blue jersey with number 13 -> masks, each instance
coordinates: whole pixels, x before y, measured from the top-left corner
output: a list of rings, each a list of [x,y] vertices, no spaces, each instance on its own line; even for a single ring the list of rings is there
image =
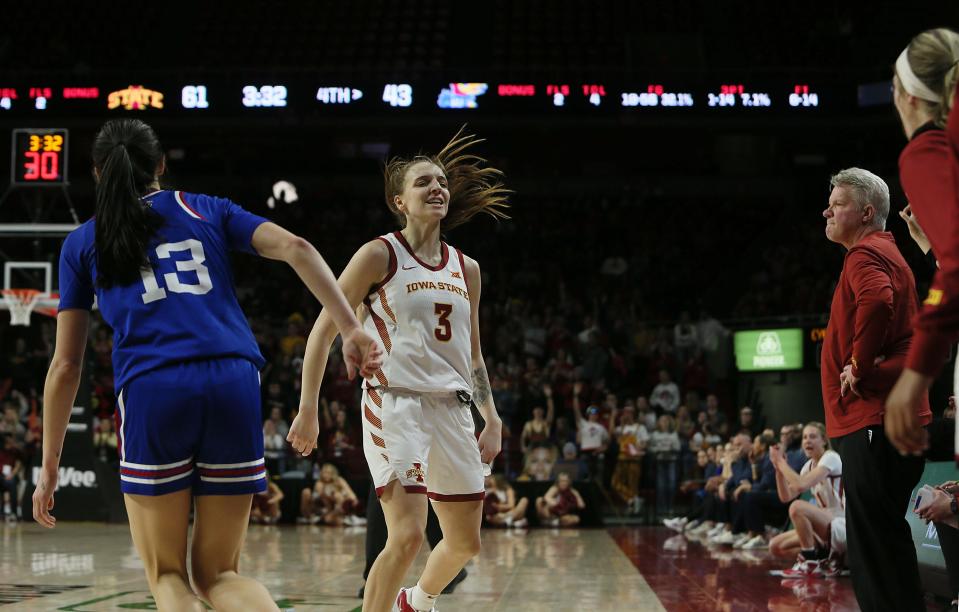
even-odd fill
[[[159,191],[142,198],[164,221],[148,248],[149,269],[141,270],[141,280],[128,285],[104,289],[96,285],[95,219],[89,220],[67,236],[60,255],[59,272],[60,309],[91,309],[95,295],[103,318],[114,331],[113,366],[117,393],[132,378],[147,371],[173,363],[222,357],[244,357],[262,369],[264,360],[236,297],[229,257],[230,249],[255,253],[250,241],[255,229],[267,220],[246,211],[228,199],[174,191]]]

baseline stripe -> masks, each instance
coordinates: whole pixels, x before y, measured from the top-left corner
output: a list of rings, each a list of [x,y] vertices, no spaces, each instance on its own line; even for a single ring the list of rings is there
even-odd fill
[[[193,461],[193,457],[177,462],[159,465],[143,464],[121,461],[120,467],[149,470],[160,470],[173,468],[185,465],[190,463]]]
[[[200,474],[203,476],[241,476],[257,474],[265,471],[265,466],[256,466],[258,467],[236,469],[234,470],[216,470],[200,469]]]
[[[121,468],[121,474],[130,476],[157,479],[180,474],[193,469],[191,465],[185,465],[178,468],[167,470],[154,471],[144,470],[138,470],[127,468]]]
[[[196,465],[201,468],[220,469],[226,469],[248,467],[258,465],[263,465],[265,462],[263,457],[256,460],[247,462],[224,464],[215,464],[198,462]]]
[[[193,470],[191,470],[182,474],[166,478],[154,479],[137,478],[121,475],[120,477],[122,481],[143,484],[158,485],[184,478],[192,474]]]
[[[258,480],[267,478],[264,471],[259,474],[251,476],[229,477],[220,477],[200,476],[200,480],[206,482],[220,482],[224,483],[229,482],[245,482]]]

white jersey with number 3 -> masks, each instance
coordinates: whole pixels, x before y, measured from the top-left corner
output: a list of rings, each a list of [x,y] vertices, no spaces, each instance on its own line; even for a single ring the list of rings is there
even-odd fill
[[[441,260],[437,266],[432,266],[419,259],[401,233],[395,232],[379,237],[389,249],[389,270],[384,280],[373,288],[364,301],[367,311],[364,326],[368,333],[379,340],[386,353],[384,364],[373,380],[365,381],[368,387],[380,386],[420,392],[459,391],[472,392],[471,375],[471,309],[463,255],[459,250],[441,242]]]

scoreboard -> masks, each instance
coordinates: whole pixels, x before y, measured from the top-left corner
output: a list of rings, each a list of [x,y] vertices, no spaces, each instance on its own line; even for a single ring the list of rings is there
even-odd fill
[[[75,82],[65,84],[4,82],[0,76],[0,117],[107,117],[112,115],[245,116],[286,114],[301,115],[448,113],[478,114],[533,113],[554,116],[591,114],[640,115],[658,113],[676,115],[695,113],[711,115],[787,113],[795,115],[848,110],[856,107],[857,93],[856,85],[789,79],[717,79],[713,81],[659,78],[632,82],[610,82],[597,80],[511,81],[402,81],[380,82],[270,75],[235,79],[214,77],[173,80],[143,76],[124,80]]]

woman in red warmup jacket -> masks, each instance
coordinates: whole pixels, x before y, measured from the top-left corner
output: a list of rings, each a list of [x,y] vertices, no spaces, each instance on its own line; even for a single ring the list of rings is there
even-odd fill
[[[912,211],[928,238],[939,267],[915,324],[915,331],[904,371],[887,399],[885,417],[885,434],[900,452],[918,454],[926,447],[926,432],[918,419],[917,407],[948,357],[949,348],[959,340],[959,104],[954,104],[959,78],[959,33],[943,28],[924,31],[912,40],[896,61],[893,83],[895,104],[909,141],[899,159],[901,183]]]

